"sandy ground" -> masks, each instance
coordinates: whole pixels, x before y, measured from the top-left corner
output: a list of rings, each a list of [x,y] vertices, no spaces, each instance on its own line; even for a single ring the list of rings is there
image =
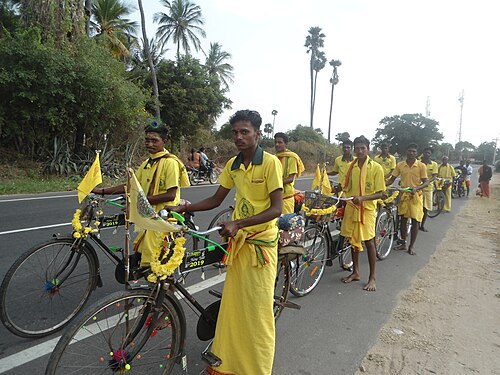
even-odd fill
[[[369,351],[356,374],[395,374],[402,375],[445,374],[450,375],[471,374],[500,375],[500,269],[499,265],[500,245],[500,174],[495,174],[490,184],[492,188],[492,197],[488,199],[470,196],[467,203],[455,217],[453,224],[428,264],[416,275],[409,289],[401,293],[399,302],[390,319],[382,329],[376,343]]]

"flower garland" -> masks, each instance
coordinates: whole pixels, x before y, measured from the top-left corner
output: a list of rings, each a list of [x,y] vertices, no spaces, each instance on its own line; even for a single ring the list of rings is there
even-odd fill
[[[186,250],[184,246],[186,239],[183,237],[178,237],[172,242],[165,239],[160,250],[165,250],[163,256],[159,260],[157,256],[155,259],[151,261],[150,266],[152,273],[147,276],[147,280],[154,283],[160,280],[164,280],[169,276],[179,267],[183,260],[185,251]],[[173,250],[173,253],[167,263],[165,264],[162,263],[169,255]],[[172,249],[172,244],[174,245]]]
[[[336,205],[333,205],[327,208],[312,208],[312,209],[308,207],[304,204],[302,207],[302,209],[306,216],[320,216],[327,215],[331,214],[336,211],[337,207]]]
[[[81,238],[85,238],[91,233],[95,233],[99,231],[98,227],[101,223],[97,220],[93,223],[95,228],[93,228],[90,226],[83,227],[81,223],[81,210],[77,208],[73,216],[72,222],[73,232],[73,238],[77,239]],[[98,215],[102,215],[102,211],[98,210],[96,214]]]
[[[398,189],[397,191],[396,189],[389,197],[383,200],[384,205],[385,204],[388,204],[392,202],[398,197],[399,193]]]

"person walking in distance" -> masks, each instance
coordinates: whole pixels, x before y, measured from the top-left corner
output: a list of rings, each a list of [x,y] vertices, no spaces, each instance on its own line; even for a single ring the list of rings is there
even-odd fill
[[[439,165],[438,170],[438,177],[448,179],[452,181],[456,174],[454,167],[448,163],[448,157],[443,155],[441,165]],[[452,189],[451,185],[445,190],[445,201],[443,209],[443,212],[449,213],[451,211]]]
[[[346,197],[352,197],[352,201],[347,201],[341,227],[341,235],[350,241],[352,246],[353,268],[352,274],[341,279],[345,284],[360,280],[359,263],[359,254],[363,249],[363,242],[367,250],[370,271],[368,281],[362,289],[369,291],[376,291],[376,249],[374,240],[377,211],[376,200],[382,198],[382,194],[385,189],[384,174],[382,166],[374,161],[368,156],[369,142],[363,135],[354,139],[354,150],[356,157],[350,164],[342,184]]]
[[[429,183],[423,190],[423,211],[424,213],[419,229],[425,232],[429,231],[425,227],[425,223],[428,216],[428,211],[432,211],[433,207],[433,194],[434,184],[433,182],[437,176],[438,172],[438,165],[435,161],[431,160],[432,153],[432,149],[430,147],[426,147],[423,151],[421,162],[426,166],[427,170],[427,175],[429,179]]]
[[[466,197],[468,197],[470,192],[471,180],[471,176],[473,172],[473,168],[470,163],[472,162],[469,160],[467,160],[466,163],[466,174],[465,178],[466,186]]]
[[[294,211],[295,198],[294,200],[295,191],[294,186],[295,178],[300,176],[304,169],[302,161],[298,155],[288,149],[288,136],[283,133],[279,132],[274,135],[276,154],[282,165],[283,173],[283,207],[282,214],[287,214],[295,212]]]
[[[479,169],[478,171],[479,175],[479,183],[481,190],[481,197],[484,197],[489,198],[490,196],[490,190],[489,181],[491,180],[492,176],[492,168],[488,165],[486,160],[484,160],[482,165]]]
[[[228,255],[225,261],[228,269],[223,291],[214,340],[211,352],[223,361],[219,367],[207,367],[206,372],[213,375],[227,374],[250,375],[271,375],[275,349],[275,331],[273,307],[277,259],[278,229],[276,222],[282,211],[283,174],[280,162],[277,157],[264,151],[259,145],[261,135],[260,128],[262,120],[258,112],[250,110],[239,110],[230,119],[233,138],[239,154],[228,161],[219,178],[220,185],[214,195],[201,201],[183,206],[165,208],[177,211],[205,211],[219,206],[232,188],[236,188],[236,201],[232,221],[225,222],[221,235],[229,237]]]
[[[338,174],[338,184],[341,185],[345,179],[345,176],[351,162],[353,161],[352,150],[353,142],[347,139],[342,142],[342,150],[343,154],[339,156],[335,159],[332,171],[326,174],[334,176]]]
[[[400,228],[401,242],[393,249],[398,250],[407,250],[410,255],[416,255],[414,247],[418,234],[419,229],[423,216],[423,202],[421,190],[427,186],[427,168],[421,161],[417,160],[417,152],[418,146],[414,143],[407,145],[407,151],[406,160],[397,164],[391,176],[386,182],[387,185],[391,185],[397,177],[400,177],[400,185],[404,188],[412,188],[412,192],[402,192],[402,196],[398,208],[398,215],[400,215]],[[410,243],[406,248],[407,226],[408,218],[412,220]]]

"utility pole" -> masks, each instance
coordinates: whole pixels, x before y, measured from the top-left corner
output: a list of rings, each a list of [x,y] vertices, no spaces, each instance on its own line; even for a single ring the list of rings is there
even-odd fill
[[[495,144],[493,154],[493,160],[492,164],[493,166],[493,170],[495,169],[496,155],[497,145],[499,138],[495,138],[494,141],[495,139]]]
[[[460,102],[460,118],[459,127],[458,138],[458,142],[461,142],[462,140],[462,117],[463,111],[464,95],[464,91],[462,88],[462,91],[459,95],[458,101]]]
[[[426,102],[426,107],[425,109],[426,117],[429,118],[431,114],[430,109],[430,98],[428,95]]]

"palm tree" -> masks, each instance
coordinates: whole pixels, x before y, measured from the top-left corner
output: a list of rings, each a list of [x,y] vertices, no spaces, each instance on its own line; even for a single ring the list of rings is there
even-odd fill
[[[316,98],[317,78],[319,71],[323,69],[325,67],[327,59],[325,53],[322,51],[318,51],[315,60],[313,64],[314,78],[314,86],[312,103],[311,108],[311,123],[312,125],[314,115],[315,103]]]
[[[270,123],[266,123],[264,127],[264,134],[265,132],[268,136],[268,138],[271,138],[271,134],[273,133],[273,125]]]
[[[325,34],[322,33],[320,27],[312,27],[308,30],[309,34],[306,38],[305,47],[307,47],[307,53],[311,52],[310,61],[310,127],[313,128],[313,122],[314,108],[316,87],[315,82],[315,76],[314,72],[316,72],[316,78],[317,74],[322,68],[320,68],[321,64],[321,55],[320,48],[324,47],[324,42]],[[326,59],[323,52],[323,56],[326,64]]]
[[[180,51],[181,45],[186,54],[189,54],[191,49],[190,46],[191,43],[196,51],[201,50],[201,44],[197,34],[205,38],[206,34],[202,27],[204,23],[202,16],[201,8],[188,0],[161,0],[164,6],[168,9],[168,13],[159,12],[154,14],[153,20],[159,24],[156,35],[162,47],[171,39],[177,44],[177,60],[180,60]]]
[[[272,131],[274,134],[275,124],[275,118],[278,113],[278,111],[276,110],[272,110],[273,121],[272,126]]]
[[[209,52],[206,56],[205,68],[207,69],[209,75],[212,76],[213,75],[218,77],[222,84],[225,90],[229,90],[229,82],[233,83],[233,66],[226,62],[225,61],[231,58],[231,54],[227,52],[222,50],[222,46],[217,42],[215,43],[211,43]]]
[[[135,35],[138,24],[134,21],[124,18],[134,11],[135,7],[126,4],[120,0],[94,0],[92,6],[92,28],[96,33],[96,39],[107,45],[110,49],[113,56],[121,60],[130,56],[130,48],[136,41]]]
[[[143,7],[142,0],[138,0],[139,7],[141,19],[141,27],[143,39],[143,48],[146,59],[147,59],[151,75],[153,90],[153,97],[155,113],[155,116],[157,120],[161,119],[158,84],[157,80],[155,64],[151,53],[149,41],[147,37],[145,22],[145,17]]]
[[[331,123],[332,114],[333,102],[333,98],[334,88],[336,84],[337,84],[339,80],[338,78],[337,67],[341,66],[341,61],[332,59],[329,63],[333,68],[333,71],[331,79],[330,77],[331,89],[331,98],[330,109],[329,118],[328,139],[328,143],[330,143]]]

